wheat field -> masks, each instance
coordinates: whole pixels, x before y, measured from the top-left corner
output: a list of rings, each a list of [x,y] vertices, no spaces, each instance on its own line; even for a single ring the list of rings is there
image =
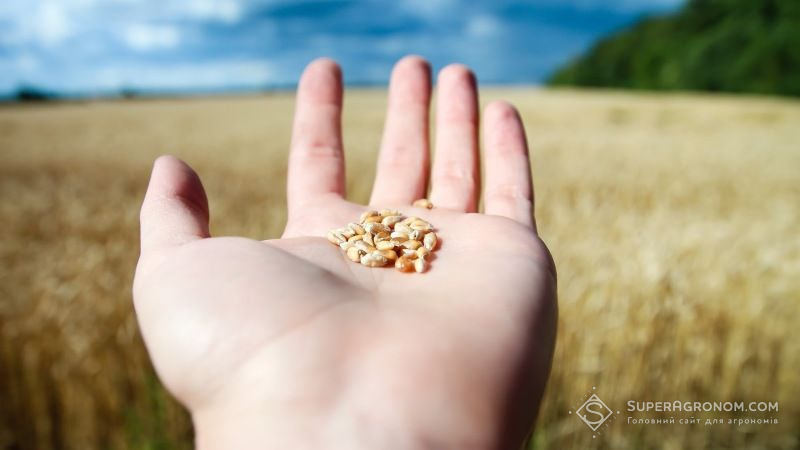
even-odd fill
[[[532,155],[540,233],[553,252],[559,274],[560,319],[556,355],[546,397],[530,446],[549,449],[787,449],[800,447],[800,227],[800,102],[777,99],[694,95],[662,95],[491,88],[482,91],[482,101],[501,98],[517,103],[526,124]],[[264,239],[280,235],[285,217],[285,169],[293,100],[290,92],[237,97],[72,102],[37,105],[0,104],[0,449],[191,449],[192,429],[185,412],[161,389],[144,351],[132,310],[130,287],[138,250],[137,214],[153,158],[164,152],[178,155],[197,168],[211,200],[212,233]],[[349,198],[362,201],[368,198],[385,106],[385,91],[358,90],[347,93],[344,118]],[[717,412],[627,412],[627,401],[779,402],[779,411],[765,413]],[[591,388],[619,415],[596,435],[570,411]],[[728,418],[777,418],[778,424],[728,425]],[[629,424],[627,418],[675,418],[674,425]],[[701,418],[701,424],[679,425],[678,419]],[[704,425],[707,418],[725,418],[725,424]]]

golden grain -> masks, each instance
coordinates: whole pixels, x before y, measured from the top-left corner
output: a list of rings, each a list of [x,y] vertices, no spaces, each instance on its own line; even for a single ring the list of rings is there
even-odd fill
[[[395,268],[402,272],[410,272],[414,270],[414,262],[409,259],[405,256],[400,256],[395,263]]]
[[[424,247],[419,247],[416,251],[417,257],[425,259],[426,258],[431,254],[431,252],[427,247],[423,246]]]
[[[403,216],[397,215],[391,215],[393,216],[388,216],[384,217],[381,223],[385,226],[389,227],[391,228],[397,223],[403,220]]]
[[[360,215],[359,221],[360,223],[364,223],[366,222],[368,218],[375,216],[380,216],[380,212],[373,210],[368,210],[364,212]]]
[[[418,220],[418,221],[413,222],[409,225],[412,230],[421,231],[428,231],[432,229],[432,226],[426,222]]]
[[[402,222],[395,224],[394,229],[394,231],[399,232],[401,232],[407,234],[411,233],[413,230],[406,224]]]
[[[418,256],[417,252],[415,249],[407,248],[401,248],[401,254],[406,257],[410,259],[416,259]]]
[[[396,211],[383,208],[377,215],[374,211],[366,211],[360,215],[361,223],[350,223],[346,228],[334,230],[328,234],[335,242],[341,234],[350,234],[349,239],[339,244],[342,249],[346,251],[347,258],[353,261],[357,260],[363,265],[371,267],[382,267],[386,265],[386,261],[393,261],[398,259],[398,252],[402,253],[403,259],[396,267],[403,271],[408,271],[408,262],[419,259],[426,260],[435,246],[436,240],[435,233],[430,232],[426,236],[426,230],[430,230],[434,227],[425,220],[415,217],[406,218]],[[416,272],[424,272],[428,266],[427,260],[415,264]],[[374,220],[379,217],[383,218],[381,222]],[[423,240],[427,245],[431,248],[426,248]]]
[[[433,208],[433,204],[427,199],[423,198],[424,199],[419,199],[413,202],[412,206],[420,208],[431,209]]]
[[[408,240],[409,237],[407,233],[398,231],[393,231],[390,235],[390,237],[393,241],[398,242],[402,242],[406,240]]]
[[[355,248],[365,253],[370,253],[375,251],[377,249],[372,245],[368,244],[365,240],[360,240],[362,241],[356,241],[355,244]]]
[[[385,217],[394,216],[399,216],[402,214],[398,211],[389,209],[383,209],[380,211],[380,215],[385,218]]]
[[[380,254],[384,256],[387,260],[392,261],[397,260],[398,256],[395,250],[391,249],[382,249],[384,250],[379,250]]]
[[[394,244],[390,241],[381,241],[376,243],[376,248],[379,250],[390,250],[394,248]]]
[[[428,232],[424,237],[423,241],[425,248],[431,252],[435,250],[438,242],[438,238],[435,232]]]
[[[338,245],[342,242],[346,240],[341,234],[337,232],[332,230],[327,233],[327,239],[332,243],[336,245]]]
[[[388,262],[388,260],[385,256],[378,252],[372,252],[362,256],[360,259],[360,264],[370,267],[381,267],[385,266]]]
[[[365,234],[365,230],[364,229],[360,224],[356,223],[351,223],[347,226],[357,235],[361,235]]]
[[[390,233],[391,229],[383,224],[378,222],[368,223],[364,225],[365,230],[369,233],[374,235],[380,233]]]
[[[346,254],[349,259],[354,262],[358,262],[360,261],[360,257],[362,253],[357,247],[354,246],[347,249]]]
[[[374,237],[372,233],[366,232],[363,236],[362,240],[366,243],[371,246],[375,245]]]
[[[409,239],[409,240],[403,242],[401,245],[404,248],[416,251],[421,245],[422,247],[422,243],[416,240]]]

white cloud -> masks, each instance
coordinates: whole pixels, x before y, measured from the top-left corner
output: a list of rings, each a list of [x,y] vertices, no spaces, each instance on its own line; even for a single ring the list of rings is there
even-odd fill
[[[8,21],[11,25],[4,28],[0,37],[0,44],[11,45],[38,45],[48,48],[56,48],[79,31],[75,19],[75,11],[85,0],[32,0],[28,1],[0,1],[0,20]]]
[[[129,48],[138,51],[145,52],[154,50],[175,48],[180,44],[181,38],[180,30],[176,26],[163,25],[135,24],[126,28],[123,34],[123,39]]]
[[[466,26],[466,33],[470,36],[478,38],[487,38],[495,36],[501,32],[503,28],[502,23],[494,16],[483,14],[479,14],[470,18]]]
[[[63,7],[53,2],[47,2],[40,5],[35,16],[34,31],[40,42],[46,46],[56,46],[72,34],[72,26]]]
[[[35,44],[50,48],[56,48],[69,38],[84,33],[87,25],[92,28],[105,27],[111,29],[130,20],[152,20],[173,22],[182,19],[193,21],[202,20],[234,23],[240,20],[244,13],[245,2],[253,0],[0,0],[0,20],[10,23],[0,33],[0,45],[26,45]],[[142,37],[134,30],[133,40],[148,45],[147,39]],[[171,37],[164,37],[163,33],[153,39],[170,41]]]
[[[242,17],[242,7],[238,2],[231,0],[193,0],[179,3],[191,17],[205,19],[213,19],[228,23],[235,23]]]

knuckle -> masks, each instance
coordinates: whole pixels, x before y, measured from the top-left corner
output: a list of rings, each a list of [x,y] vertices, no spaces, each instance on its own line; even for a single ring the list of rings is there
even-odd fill
[[[506,200],[513,200],[516,202],[524,202],[531,203],[530,193],[528,188],[518,183],[499,183],[488,186],[485,194],[487,198]]]
[[[440,181],[451,182],[459,184],[466,184],[475,185],[478,180],[475,170],[469,167],[466,167],[459,162],[447,162],[442,164],[437,168],[436,179]]]
[[[299,152],[299,156],[305,159],[316,160],[329,160],[340,161],[344,158],[342,150],[340,146],[321,142],[312,142],[304,148],[302,152]]]
[[[425,156],[428,152],[427,147],[420,150],[419,146],[408,144],[395,144],[386,146],[382,149],[381,158],[381,165],[391,168],[399,169],[410,168],[416,168],[414,169],[424,168],[427,162]]]

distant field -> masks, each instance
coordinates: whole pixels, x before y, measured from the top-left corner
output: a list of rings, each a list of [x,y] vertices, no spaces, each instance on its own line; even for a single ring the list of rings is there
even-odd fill
[[[588,92],[491,89],[483,93],[483,100],[503,98],[517,103],[527,126],[532,153],[540,232],[554,253],[559,273],[560,321],[555,363],[533,445],[537,448],[584,449],[797,448],[800,444],[800,152],[800,102],[753,98],[637,95]],[[138,210],[153,158],[164,152],[184,157],[201,174],[210,198],[213,234],[266,238],[279,236],[285,218],[284,181],[293,100],[289,93],[239,98],[119,101],[37,105],[0,105],[0,449],[167,449],[191,447],[191,426],[182,409],[165,394],[152,372],[137,329],[130,300],[130,285],[137,254]],[[345,119],[349,197],[362,201],[368,198],[385,106],[384,92],[364,90],[347,94]],[[778,413],[627,413],[627,401],[779,401]],[[569,410],[591,387],[619,416],[597,437]],[[780,423],[765,425],[704,425],[706,418],[771,418]],[[674,425],[628,425],[627,417],[676,419]],[[678,420],[701,417],[702,424],[678,425]]]

